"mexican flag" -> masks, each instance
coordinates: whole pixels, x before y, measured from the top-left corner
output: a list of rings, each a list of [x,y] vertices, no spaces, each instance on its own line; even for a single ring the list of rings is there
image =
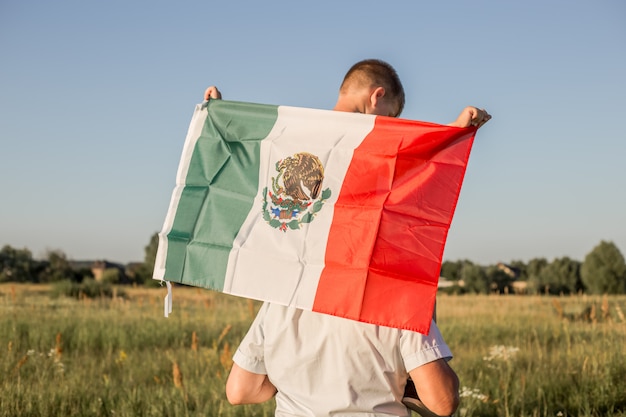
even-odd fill
[[[160,236],[154,278],[333,315],[374,324],[407,329],[427,334],[430,326],[445,242],[459,195],[476,128],[459,128],[380,116],[293,107],[212,100],[206,105],[197,105],[186,138],[171,201]]]

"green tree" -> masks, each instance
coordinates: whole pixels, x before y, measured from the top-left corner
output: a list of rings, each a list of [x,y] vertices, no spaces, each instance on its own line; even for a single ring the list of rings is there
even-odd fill
[[[581,263],[568,257],[564,257],[555,259],[539,271],[539,281],[541,285],[540,291],[544,293],[555,294],[568,294],[575,293],[583,288],[580,276],[580,269]]]
[[[144,263],[149,271],[152,273],[155,263],[158,247],[159,240],[159,236],[156,231],[151,237],[148,245],[144,248],[145,254],[144,259]]]
[[[119,284],[121,283],[122,275],[120,270],[116,268],[108,268],[103,271],[101,279],[100,279],[102,283],[111,284]]]
[[[39,274],[39,280],[42,282],[51,282],[63,280],[76,280],[76,274],[71,266],[64,252],[60,250],[52,250],[47,252],[47,260],[43,264],[44,266]]]
[[[461,271],[461,278],[464,284],[464,289],[469,292],[488,294],[490,289],[487,276],[483,267],[470,263],[465,263]]]
[[[601,241],[585,258],[580,271],[582,281],[590,293],[597,294],[619,294],[626,293],[626,263],[624,257],[613,242]]]
[[[442,264],[440,275],[450,281],[457,281],[461,279],[461,273],[462,269],[465,264],[471,264],[471,261],[467,260],[458,260],[456,261],[444,261]]]
[[[27,249],[18,249],[14,248],[9,245],[5,245],[0,252],[0,282],[4,282],[8,281],[15,282],[26,282],[35,280],[38,268],[38,264],[32,257],[32,253]]]
[[[153,284],[157,282],[157,281],[152,280],[152,277],[158,248],[159,238],[158,233],[155,232],[150,238],[148,245],[144,247],[144,262],[136,268],[134,272],[135,280],[139,283]]]
[[[544,288],[542,281],[542,277],[541,273],[544,268],[547,267],[548,263],[547,259],[543,258],[534,258],[529,261],[526,267],[526,274],[529,288],[528,288],[530,292],[535,292],[539,293],[543,292]]]

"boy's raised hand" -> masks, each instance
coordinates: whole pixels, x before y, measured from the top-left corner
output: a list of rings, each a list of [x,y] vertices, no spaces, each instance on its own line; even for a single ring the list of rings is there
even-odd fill
[[[486,110],[477,108],[472,106],[469,106],[464,109],[454,122],[450,123],[449,126],[462,127],[466,127],[473,126],[480,127],[491,119],[491,115],[488,114]]]
[[[221,99],[222,97],[220,91],[215,86],[211,86],[206,89],[206,90],[204,94],[204,99],[205,101],[209,101],[211,99]]]

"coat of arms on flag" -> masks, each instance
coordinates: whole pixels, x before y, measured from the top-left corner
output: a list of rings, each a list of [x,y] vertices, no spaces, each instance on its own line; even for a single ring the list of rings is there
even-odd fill
[[[322,190],[324,175],[324,168],[318,157],[306,152],[301,152],[281,160],[276,163],[277,176],[271,178],[271,189],[263,188],[263,217],[269,225],[283,231],[290,229],[299,229],[301,224],[309,223],[313,220],[316,213],[320,211],[324,203],[331,195],[331,189]]]
[[[427,333],[430,325],[445,242],[461,188],[476,128],[460,128],[387,117],[302,108],[216,100],[196,107],[184,145],[176,183],[160,237],[154,278],[217,290],[227,293],[376,324]]]

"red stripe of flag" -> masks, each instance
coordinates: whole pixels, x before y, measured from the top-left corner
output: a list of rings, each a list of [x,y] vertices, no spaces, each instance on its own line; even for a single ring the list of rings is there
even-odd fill
[[[445,242],[457,201],[476,129],[461,129],[400,119],[377,117],[374,128],[355,151],[335,206],[335,211],[328,239],[324,269],[320,278],[312,310],[361,321],[412,330],[427,334],[430,325]]]

